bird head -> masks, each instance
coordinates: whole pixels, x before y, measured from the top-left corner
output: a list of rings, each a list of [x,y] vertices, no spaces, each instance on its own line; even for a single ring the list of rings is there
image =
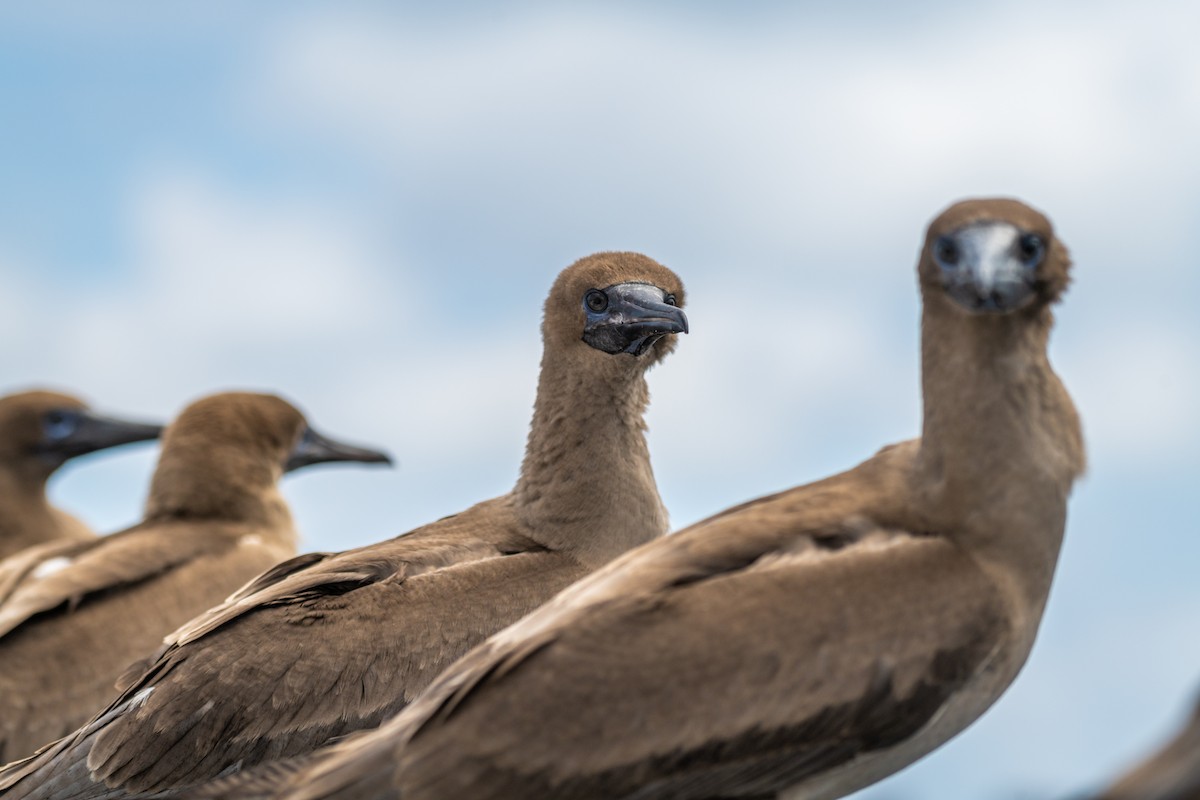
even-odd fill
[[[956,203],[941,213],[929,226],[919,266],[920,279],[925,294],[942,293],[960,309],[970,314],[1001,315],[1043,308],[1059,300],[1069,282],[1070,259],[1066,249],[1056,237],[1050,222],[1044,215],[1015,199],[973,199]]]
[[[70,459],[120,445],[156,439],[162,431],[161,425],[141,423],[104,415],[92,411],[83,400],[70,395],[44,390],[33,390],[10,395],[0,398],[0,461],[19,471],[44,479]]]
[[[390,457],[382,451],[346,444],[317,433],[298,409],[278,396],[243,392],[228,392],[207,396],[188,405],[168,427],[163,436],[162,453],[154,475],[148,505],[148,515],[165,508],[173,513],[197,516],[221,515],[225,508],[237,508],[237,498],[271,489],[282,474],[308,465],[330,462],[391,463]]]
[[[583,258],[562,272],[553,286],[546,302],[543,333],[547,346],[580,353],[581,357],[615,359],[624,366],[643,369],[660,360],[675,347],[676,334],[688,332],[688,320],[683,311],[684,289],[681,281],[671,270],[641,254],[624,252],[605,252]]]

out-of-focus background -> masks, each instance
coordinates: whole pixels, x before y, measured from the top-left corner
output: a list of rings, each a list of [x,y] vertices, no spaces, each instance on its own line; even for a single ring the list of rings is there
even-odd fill
[[[860,798],[1048,798],[1094,786],[1167,734],[1200,681],[1197,491],[1200,474],[1200,50],[1200,4],[1179,2],[778,2],[328,4],[212,1],[184,5],[134,2],[6,4],[0,19],[0,390],[47,384],[80,391],[105,410],[165,418],[195,396],[226,387],[271,388],[295,399],[327,433],[390,447],[401,463],[395,472],[326,468],[288,478],[286,491],[311,549],[341,549],[394,535],[510,488],[518,468],[538,371],[540,304],[558,269],[597,249],[640,249],[677,270],[687,282],[692,333],[651,377],[650,441],[661,489],[677,528],[734,503],[838,471],[919,430],[917,297],[912,269],[925,223],[947,203],[966,195],[1018,195],[1048,212],[1076,258],[1076,282],[1060,310],[1051,357],[1084,414],[1092,468],[1073,498],[1067,540],[1040,640],[1023,675],[996,707],[962,737]],[[52,486],[55,500],[107,531],[136,520],[154,456],[147,448],[71,466]]]

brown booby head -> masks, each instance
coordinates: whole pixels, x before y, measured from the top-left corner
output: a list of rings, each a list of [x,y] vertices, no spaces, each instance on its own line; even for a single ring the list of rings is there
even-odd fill
[[[657,362],[675,347],[675,334],[688,332],[688,321],[683,311],[684,291],[681,280],[670,270],[642,254],[627,252],[604,252],[583,258],[562,272],[552,287],[546,303],[543,331],[547,344],[629,361],[643,368]]]
[[[64,394],[41,390],[35,390],[0,397],[0,462],[15,471],[43,481],[70,459],[120,445],[156,439],[162,431],[162,426],[124,420],[95,413],[80,399]]]
[[[1014,199],[994,198],[961,201],[949,207],[930,224],[918,269],[926,298],[939,289],[960,308],[972,314],[1008,314],[1026,309],[1039,310],[1057,301],[1069,283],[1070,259],[1066,249],[1056,237],[1050,222],[1043,214]]]
[[[230,391],[205,397],[186,407],[164,432],[162,453],[152,481],[147,508],[147,517],[166,512],[191,516],[237,516],[241,501],[271,489],[283,474],[308,465],[332,462],[393,463],[386,453],[333,440],[311,429],[303,414],[285,400],[273,395]]]

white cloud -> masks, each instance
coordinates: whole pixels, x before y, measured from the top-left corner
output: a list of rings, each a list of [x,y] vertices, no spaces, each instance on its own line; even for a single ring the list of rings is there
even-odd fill
[[[254,102],[361,148],[363,156],[395,170],[473,176],[485,195],[506,181],[532,197],[514,203],[553,230],[561,217],[585,215],[636,180],[636,209],[699,241],[742,242],[754,265],[741,272],[803,296],[808,277],[829,270],[830,297],[847,297],[872,270],[892,270],[891,287],[904,292],[921,224],[955,195],[993,190],[1027,195],[1056,215],[1076,253],[1080,281],[1105,286],[1074,324],[1097,327],[1109,297],[1125,303],[1122,327],[1135,331],[1077,370],[1090,433],[1097,443],[1142,459],[1171,449],[1197,391],[1178,366],[1188,363],[1196,343],[1141,335],[1162,312],[1160,298],[1120,295],[1130,262],[1154,251],[1157,278],[1191,269],[1180,254],[1188,244],[1188,177],[1200,175],[1192,144],[1200,135],[1200,65],[1182,28],[1200,14],[1189,4],[1162,3],[1154,15],[1141,8],[1107,6],[1085,19],[1068,6],[1039,7],[1035,26],[1023,5],[996,5],[978,14],[951,14],[899,37],[832,38],[819,26],[740,37],[715,27],[679,27],[673,19],[608,15],[599,11],[539,12],[468,30],[328,11],[300,18],[273,40]],[[712,418],[708,445],[769,442],[768,431],[816,409],[806,396],[869,394],[899,356],[894,335],[868,314],[848,322],[846,303],[798,301],[798,314],[771,330],[767,311],[755,322],[753,347],[729,335],[705,338],[702,369],[689,367],[691,341],[655,381],[695,385],[713,374],[724,380],[688,413],[653,412],[656,428],[695,453],[705,446],[681,434]],[[579,183],[596,191],[583,205],[557,202],[556,195]],[[762,310],[763,299],[731,296],[727,286],[709,283],[731,306]],[[771,255],[791,250],[808,257],[799,270]],[[1100,373],[1124,375],[1116,390],[1104,391]],[[753,379],[761,388],[747,398],[740,387]],[[461,206],[490,202],[466,194]]]
[[[137,194],[132,212],[139,267],[162,323],[181,331],[193,331],[208,341],[295,342],[364,328],[387,312],[380,254],[371,252],[362,232],[353,231],[330,210],[290,206],[286,199],[252,200],[193,175],[156,175]]]
[[[408,454],[419,454],[420,468],[451,471],[466,463],[508,465],[504,472],[514,477],[523,449],[535,395],[541,349],[537,318],[505,321],[511,329],[483,339],[447,338],[437,345],[392,353],[386,360],[362,359],[344,374],[336,402],[358,418],[380,421],[388,435],[398,442],[402,462]]]
[[[28,345],[31,331],[36,336],[42,333],[33,322],[37,317],[37,311],[32,305],[31,300],[38,290],[35,280],[30,277],[37,273],[20,259],[6,254],[0,254],[0,283],[4,286],[0,293],[0,347],[11,351],[17,343]]]
[[[714,453],[752,453],[769,460],[788,456],[790,449],[814,431],[840,419],[849,406],[896,406],[896,417],[914,411],[917,392],[915,376],[906,383],[893,367],[897,350],[915,350],[915,315],[911,341],[889,342],[871,308],[836,302],[827,296],[800,293],[784,300],[770,292],[752,293],[725,280],[696,283],[688,307],[693,333],[681,338],[676,354],[650,375],[655,400],[650,417],[654,432],[664,434],[676,448],[668,457],[694,463]],[[884,398],[876,395],[880,386],[908,383],[910,398],[903,398],[901,386]],[[914,434],[920,419],[909,419],[907,434]],[[915,366],[915,353],[909,353],[907,367]]]
[[[1177,159],[1200,134],[1200,116],[1187,108],[1200,80],[1190,41],[1176,34],[1163,46],[1161,19],[1138,8],[1111,7],[1085,20],[1066,6],[1039,8],[1036,23],[1006,5],[976,15],[950,15],[901,37],[832,38],[819,24],[740,38],[719,27],[678,26],[677,21],[580,10],[519,16],[488,27],[440,27],[328,10],[301,18],[277,35],[249,104],[341,138],[404,179],[415,170],[506,182],[521,193],[531,171],[552,172],[564,188],[580,184],[614,189],[636,177],[638,193],[707,219],[717,210],[724,226],[773,241],[792,239],[798,222],[843,234],[870,213],[910,232],[951,197],[978,191],[1017,192],[1054,206],[1067,197],[1107,216],[1115,212],[1078,193],[1169,190],[1181,170],[1195,174],[1198,165]],[[1181,25],[1198,15],[1186,4],[1165,5]],[[1129,114],[1131,98],[1144,113]]]
[[[403,274],[372,246],[370,236],[330,211],[279,198],[261,199],[185,171],[161,171],[132,190],[127,233],[135,257],[120,282],[82,291],[33,279],[9,281],[7,296],[30,318],[42,320],[45,330],[39,345],[40,360],[25,369],[67,376],[101,396],[130,394],[127,389],[148,390],[155,399],[174,398],[237,379],[247,365],[262,368],[269,380],[283,365],[294,371],[311,348],[338,348],[338,343],[372,341],[385,326],[403,329],[405,316],[393,306]],[[7,356],[20,360],[24,351],[20,337],[5,337]],[[353,358],[357,349],[342,344],[342,357]],[[23,317],[13,313],[7,325]]]
[[[1200,374],[1194,367],[1200,363],[1200,341],[1158,323],[1128,324],[1094,335],[1066,369],[1065,379],[1073,389],[1092,448],[1106,455],[1146,464],[1162,461],[1164,456],[1187,457],[1193,447],[1200,439],[1200,425],[1195,412],[1200,406]]]

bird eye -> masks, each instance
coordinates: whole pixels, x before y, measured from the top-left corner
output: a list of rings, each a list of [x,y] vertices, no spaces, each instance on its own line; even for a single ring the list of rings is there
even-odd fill
[[[43,415],[43,433],[48,440],[60,440],[69,436],[74,433],[79,423],[79,415],[73,412],[64,410],[52,410]]]
[[[593,312],[602,312],[608,307],[609,301],[608,296],[600,290],[593,289],[588,291],[585,295],[584,301],[587,308]]]
[[[951,238],[947,236],[942,236],[935,242],[934,253],[937,260],[947,265],[952,266],[958,263],[960,256],[960,251],[956,242]]]
[[[1044,253],[1045,247],[1044,241],[1038,234],[1028,233],[1021,236],[1018,241],[1018,249],[1021,257],[1027,265],[1033,266],[1040,262]]]
[[[664,298],[664,302],[668,305],[677,306],[677,297],[673,294],[667,294]]]

